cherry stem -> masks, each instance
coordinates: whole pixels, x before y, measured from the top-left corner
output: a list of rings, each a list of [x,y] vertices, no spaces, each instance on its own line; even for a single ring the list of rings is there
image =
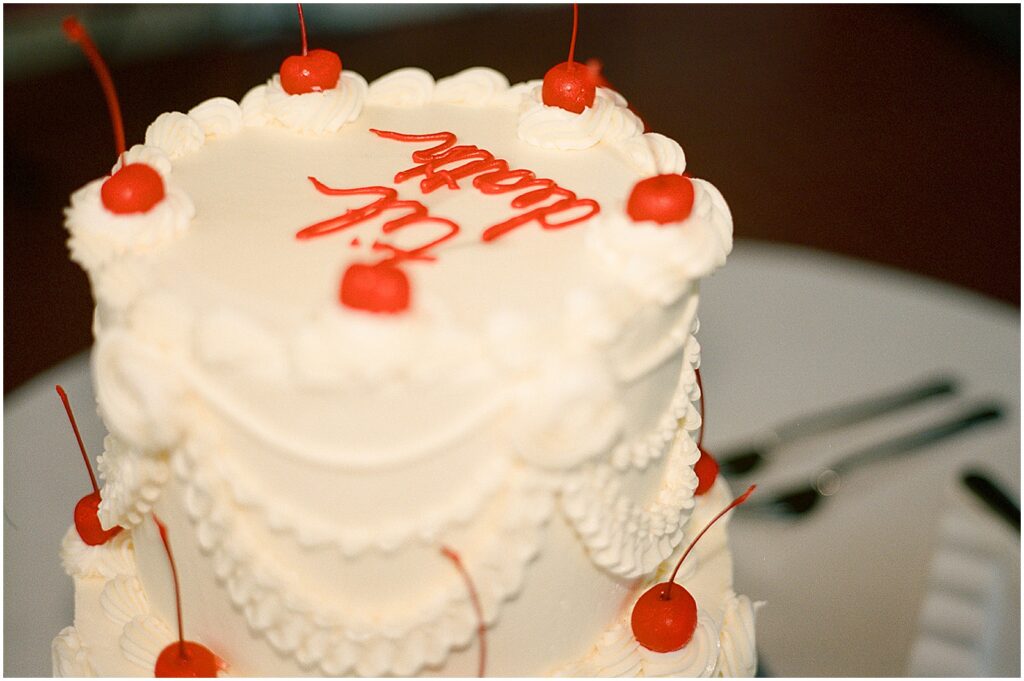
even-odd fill
[[[308,52],[307,36],[306,27],[304,19],[304,15],[301,3],[297,3],[298,13],[300,24],[302,47],[302,56],[307,56]]]
[[[573,3],[573,26],[568,58],[568,63],[571,68],[574,64],[574,54],[578,28],[578,19],[579,15],[578,8],[578,3]]]
[[[697,446],[703,453],[702,445],[706,429],[705,425],[706,421],[705,414],[705,405],[704,390],[702,384],[700,370],[695,368],[696,381],[700,394],[700,406],[701,426],[698,438]]]
[[[671,593],[670,585],[674,582],[678,572],[683,562],[699,540],[717,521],[729,511],[745,502],[758,486],[752,484],[744,493],[735,499],[712,519],[695,538],[690,544],[676,565],[660,596],[662,600],[671,600]]]
[[[152,516],[157,526],[163,544],[170,563],[174,584],[177,614],[177,620],[179,639],[179,653],[182,659],[188,659],[183,632],[183,622],[179,581],[175,563],[167,534],[167,528],[154,512]]]
[[[100,491],[94,473],[75,418],[66,393],[60,384],[54,386],[63,403],[71,424],[83,457],[87,471],[89,475],[93,489],[97,495]]]
[[[90,62],[104,92],[113,129],[118,158],[125,154],[125,137],[122,116],[115,87],[107,66],[85,28],[74,15],[64,19],[62,23],[62,29],[70,41],[78,44]]]
[[[485,677],[486,643],[486,628],[483,616],[482,608],[477,591],[469,574],[462,562],[458,553],[446,546],[441,546],[441,553],[451,561],[460,574],[469,593],[470,599],[478,620],[479,656],[478,677]]]

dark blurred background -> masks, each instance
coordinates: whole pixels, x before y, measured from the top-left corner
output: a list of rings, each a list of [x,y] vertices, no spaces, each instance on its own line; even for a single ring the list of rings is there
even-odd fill
[[[608,79],[632,102],[653,129],[681,142],[692,174],[712,180],[729,200],[737,236],[803,245],[888,265],[967,288],[1019,308],[1020,299],[1020,6],[822,6],[584,5],[576,58],[600,57]],[[161,112],[187,109],[214,95],[239,99],[249,88],[265,80],[300,43],[294,5],[4,5],[4,392],[90,344],[92,303],[85,275],[67,258],[61,212],[73,190],[109,171],[115,152],[102,93],[82,54],[59,33],[60,18],[74,12],[85,22],[111,66],[123,107],[128,145],[142,141],[147,125]],[[311,44],[339,51],[345,65],[371,80],[401,66],[418,65],[440,77],[477,64],[495,67],[515,82],[538,77],[566,55],[571,19],[570,5],[374,5],[306,5]]]

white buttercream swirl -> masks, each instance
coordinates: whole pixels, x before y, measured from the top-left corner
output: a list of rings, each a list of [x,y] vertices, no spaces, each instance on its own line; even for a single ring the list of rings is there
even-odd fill
[[[196,122],[207,137],[222,137],[237,133],[242,127],[242,111],[238,103],[226,97],[216,97],[205,101],[189,110],[188,116]]]
[[[423,69],[411,67],[399,69],[384,75],[368,85],[367,105],[398,107],[417,107],[426,105],[430,102],[434,92],[435,82],[431,74]]]
[[[597,215],[587,237],[587,247],[608,265],[610,269],[641,294],[665,305],[674,302],[690,282],[705,276],[724,264],[732,248],[732,217],[724,200],[716,188],[705,180],[693,179],[694,203],[690,217],[678,223],[659,224],[650,221],[634,222],[626,213],[623,205],[613,206]]]
[[[90,661],[89,651],[75,627],[71,626],[64,628],[53,640],[51,646],[52,672],[54,677],[94,677],[95,673]]]
[[[164,648],[175,640],[174,634],[163,620],[153,615],[146,614],[137,616],[125,625],[119,643],[123,656],[130,662],[148,670],[154,670],[156,660]]]
[[[607,88],[597,88],[594,103],[578,114],[555,106],[548,106],[543,103],[541,82],[531,83],[524,97],[517,128],[518,137],[529,144],[548,149],[571,150],[587,149],[601,143],[614,144],[642,134],[643,122],[627,108],[626,100],[617,93]]]
[[[119,626],[123,626],[138,616],[149,614],[149,605],[148,598],[142,585],[137,577],[129,575],[121,575],[107,582],[100,595],[99,604],[109,619]]]
[[[104,207],[101,197],[101,188],[106,178],[93,181],[71,195],[71,207],[65,210],[65,224],[70,233],[68,244],[73,259],[88,271],[102,267],[115,258],[126,255],[143,254],[157,249],[182,235],[188,228],[195,213],[194,206],[186,194],[169,181],[165,181],[165,197],[147,212],[138,214],[115,214]]]
[[[143,144],[136,144],[126,151],[117,161],[111,169],[111,174],[116,173],[125,164],[142,163],[148,165],[157,171],[165,181],[170,176],[172,166],[171,161],[163,150],[157,147]]]
[[[661,134],[652,132],[639,135],[624,140],[621,145],[622,150],[637,170],[644,176],[649,176],[661,174],[681,174],[685,171],[686,163],[685,155],[681,147],[676,141]]]
[[[756,674],[757,666],[755,639],[755,613],[761,603],[754,604],[745,596],[738,596],[733,592],[727,603],[720,637],[721,653],[716,671],[716,676],[727,677],[752,677]]]
[[[496,100],[505,96],[510,86],[508,79],[498,71],[484,67],[472,67],[438,80],[433,91],[433,101],[437,103],[466,105],[479,107],[491,105]]]
[[[189,115],[179,112],[168,112],[160,115],[147,129],[145,135],[145,144],[161,149],[171,160],[176,159],[198,150],[204,145],[206,135],[199,124]]]
[[[323,91],[292,95],[286,92],[281,85],[279,73],[271,77],[262,95],[251,92],[246,97],[249,110],[244,112],[250,119],[257,116],[261,98],[266,112],[274,122],[297,132],[316,134],[334,133],[347,123],[354,121],[360,114],[367,99],[368,85],[362,76],[352,71],[344,70],[336,87]]]
[[[653,652],[639,644],[633,634],[629,620],[630,607],[627,614],[613,624],[583,659],[557,672],[561,676],[586,677],[705,677],[712,675],[719,656],[718,627],[709,614],[702,610],[698,610],[698,623],[691,640],[679,650],[666,653]]]
[[[129,575],[135,572],[134,550],[130,532],[122,531],[103,545],[89,546],[83,542],[73,524],[63,537],[60,554],[63,566],[68,575],[74,577],[102,577],[110,579],[120,575]]]
[[[163,487],[170,477],[170,470],[164,453],[158,453],[153,456],[138,456],[120,440],[109,433],[104,440],[104,452],[98,459],[99,476],[105,480],[103,497],[99,509],[99,518],[104,527],[116,525],[134,527],[144,520],[161,494]]]

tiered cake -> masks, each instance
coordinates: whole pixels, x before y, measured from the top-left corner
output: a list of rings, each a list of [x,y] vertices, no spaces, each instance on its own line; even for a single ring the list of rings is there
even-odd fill
[[[93,371],[101,415],[110,432],[101,461],[103,525],[126,528],[107,543],[90,547],[70,528],[61,553],[76,590],[75,623],[53,641],[55,674],[149,676],[160,652],[177,638],[173,580],[152,513],[166,522],[179,569],[185,637],[212,649],[230,675],[471,675],[477,673],[479,639],[472,594],[449,554],[458,555],[479,599],[486,627],[487,675],[751,675],[755,667],[752,604],[734,591],[724,523],[715,526],[696,547],[677,578],[697,600],[699,619],[691,641],[676,652],[658,653],[639,645],[630,628],[630,609],[644,589],[664,577],[688,542],[731,497],[722,479],[697,494],[697,282],[723,263],[731,247],[731,216],[718,190],[703,180],[688,180],[693,205],[680,220],[638,220],[627,204],[639,180],[686,169],[680,145],[644,128],[619,94],[602,87],[581,114],[544,104],[540,80],[513,86],[497,71],[476,67],[440,80],[411,67],[368,82],[346,68],[334,88],[289,95],[277,74],[236,102],[221,97],[159,117],[119,164],[147,164],[158,172],[165,192],[145,212],[112,212],[97,180],[73,194],[67,216],[71,255],[88,272],[96,301]]]

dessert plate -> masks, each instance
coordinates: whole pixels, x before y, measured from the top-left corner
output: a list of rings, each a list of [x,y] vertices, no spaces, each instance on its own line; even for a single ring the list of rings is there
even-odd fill
[[[946,484],[967,464],[990,470],[1020,498],[1019,311],[940,283],[810,250],[739,240],[727,266],[704,283],[700,317],[708,432],[705,443],[713,451],[741,444],[773,424],[828,404],[881,393],[945,371],[961,379],[960,393],[864,425],[832,432],[779,451],[755,478],[765,492],[813,472],[819,463],[961,411],[964,405],[991,398],[1002,402],[1006,417],[990,427],[980,428],[909,457],[883,462],[844,476],[842,488],[823,510],[794,523],[737,516],[731,521],[737,591],[767,602],[758,615],[758,646],[766,671],[781,676],[898,676],[907,673],[929,587],[928,570],[943,541],[940,522],[950,505]],[[4,674],[50,676],[50,639],[71,621],[73,585],[59,564],[58,549],[76,501],[89,491],[89,482],[53,384],[62,383],[74,404],[85,442],[94,458],[101,450],[104,429],[95,411],[87,357],[84,353],[44,373],[6,397],[4,408]],[[992,668],[1019,671],[1019,648],[1013,660],[1007,650]],[[1006,629],[1005,622],[983,613],[984,626]]]

